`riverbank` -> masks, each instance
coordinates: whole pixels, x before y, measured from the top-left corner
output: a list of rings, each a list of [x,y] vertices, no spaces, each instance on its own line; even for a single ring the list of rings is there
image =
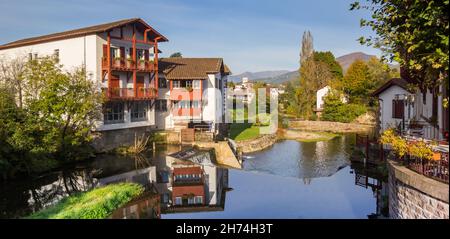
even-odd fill
[[[338,136],[338,134],[326,132],[314,132],[297,130],[287,129],[279,129],[278,132],[278,139],[289,140],[296,140],[302,142],[309,142],[326,141],[330,140]]]
[[[369,133],[373,132],[375,125],[373,124],[348,123],[333,122],[327,121],[310,121],[294,120],[290,120],[288,124],[288,128],[297,130],[313,132],[318,132],[341,133]]]

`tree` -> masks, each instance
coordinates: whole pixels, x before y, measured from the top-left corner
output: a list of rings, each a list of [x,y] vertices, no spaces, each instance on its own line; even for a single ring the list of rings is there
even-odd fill
[[[303,33],[301,49],[300,56],[300,65],[305,61],[311,56],[312,56],[314,50],[313,43],[313,39],[312,35],[309,30]]]
[[[24,172],[28,173],[44,171],[57,166],[62,163],[85,158],[91,152],[89,143],[92,138],[91,130],[99,115],[101,103],[101,94],[95,90],[99,88],[86,77],[85,69],[78,69],[72,72],[64,72],[59,64],[52,58],[42,58],[38,60],[29,61],[26,65],[23,77],[23,82],[27,87],[23,89],[24,103],[22,108],[18,107],[14,98],[16,93],[9,89],[0,87],[1,94],[0,101],[0,145],[0,174],[9,175],[15,172]]]
[[[343,76],[343,72],[342,68],[338,62],[336,60],[334,56],[330,51],[322,52],[317,52],[315,51],[313,57],[314,55],[314,60],[317,62],[322,62],[328,65],[329,69],[336,79],[341,79]]]
[[[361,26],[371,28],[376,34],[376,36],[367,38],[361,37],[360,40],[361,44],[371,45],[382,50],[385,57],[399,62],[405,74],[410,80],[414,80],[416,85],[423,89],[429,88],[434,89],[444,81],[448,88],[449,36],[449,0],[408,1],[400,0],[367,0],[368,5],[361,5],[359,1],[352,3],[350,10],[363,9],[369,10],[372,14],[370,20],[361,19]]]
[[[316,101],[316,92],[321,88],[329,84],[329,83],[334,77],[329,68],[327,64],[323,62],[317,62],[312,57],[304,61],[300,69],[300,87],[297,91],[297,96],[298,98],[300,115],[307,119],[312,117]]]
[[[18,57],[13,59],[0,59],[0,86],[4,88],[9,88],[16,97],[20,108],[22,108],[23,102],[23,88],[27,86],[24,83],[24,74],[26,67],[27,62],[24,57]]]
[[[375,90],[377,89],[389,80],[396,77],[399,77],[399,73],[397,69],[393,69],[387,64],[383,62],[379,59],[376,57],[371,57],[366,63],[370,77],[369,83],[370,83],[369,89],[369,93],[371,93]]]
[[[350,102],[367,102],[369,95],[371,82],[371,77],[369,73],[369,68],[366,63],[362,60],[355,60],[349,67],[342,81],[342,85],[344,92],[349,95]]]
[[[169,56],[172,58],[182,58],[182,53],[180,52],[176,52],[172,54]]]
[[[325,96],[324,101],[324,109],[321,118],[326,121],[330,121],[347,123],[351,122],[359,116],[363,114],[367,111],[366,107],[364,105],[356,104],[347,104],[342,102],[341,98],[341,94],[339,91],[333,90]]]

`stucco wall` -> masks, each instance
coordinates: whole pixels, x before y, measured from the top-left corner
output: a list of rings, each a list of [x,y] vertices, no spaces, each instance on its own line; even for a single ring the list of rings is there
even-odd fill
[[[399,99],[403,99],[403,94],[411,94],[403,88],[394,85],[387,89],[379,95],[380,100],[380,123],[381,121],[380,129],[380,133],[389,128],[395,127],[402,122],[402,119],[396,119],[392,118],[392,101],[395,99],[396,95],[399,95]],[[408,112],[407,107],[405,107],[405,123],[409,123]],[[413,116],[411,113],[411,119]]]

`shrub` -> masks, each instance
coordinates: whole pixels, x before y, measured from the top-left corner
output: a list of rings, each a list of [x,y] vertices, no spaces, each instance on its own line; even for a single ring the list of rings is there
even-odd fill
[[[65,198],[55,205],[35,213],[28,217],[30,219],[101,219],[106,218],[114,212],[114,211],[130,201],[134,198],[142,193],[144,189],[141,185],[130,183],[121,183],[117,184],[113,184],[102,187],[96,188],[87,192],[78,193],[74,195]]]
[[[347,104],[342,102],[340,98],[340,94],[334,93],[330,93],[325,97],[324,102],[324,110],[322,116],[322,120],[329,121],[348,123],[352,121],[361,115],[367,112],[366,106],[359,104]]]

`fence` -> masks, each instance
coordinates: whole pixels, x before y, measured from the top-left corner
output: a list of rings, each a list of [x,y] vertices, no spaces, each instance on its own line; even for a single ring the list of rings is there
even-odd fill
[[[440,152],[441,155],[440,160],[429,160],[407,156],[403,160],[397,159],[397,160],[402,162],[406,167],[418,173],[423,175],[437,180],[442,182],[449,183],[449,156],[448,152]]]

